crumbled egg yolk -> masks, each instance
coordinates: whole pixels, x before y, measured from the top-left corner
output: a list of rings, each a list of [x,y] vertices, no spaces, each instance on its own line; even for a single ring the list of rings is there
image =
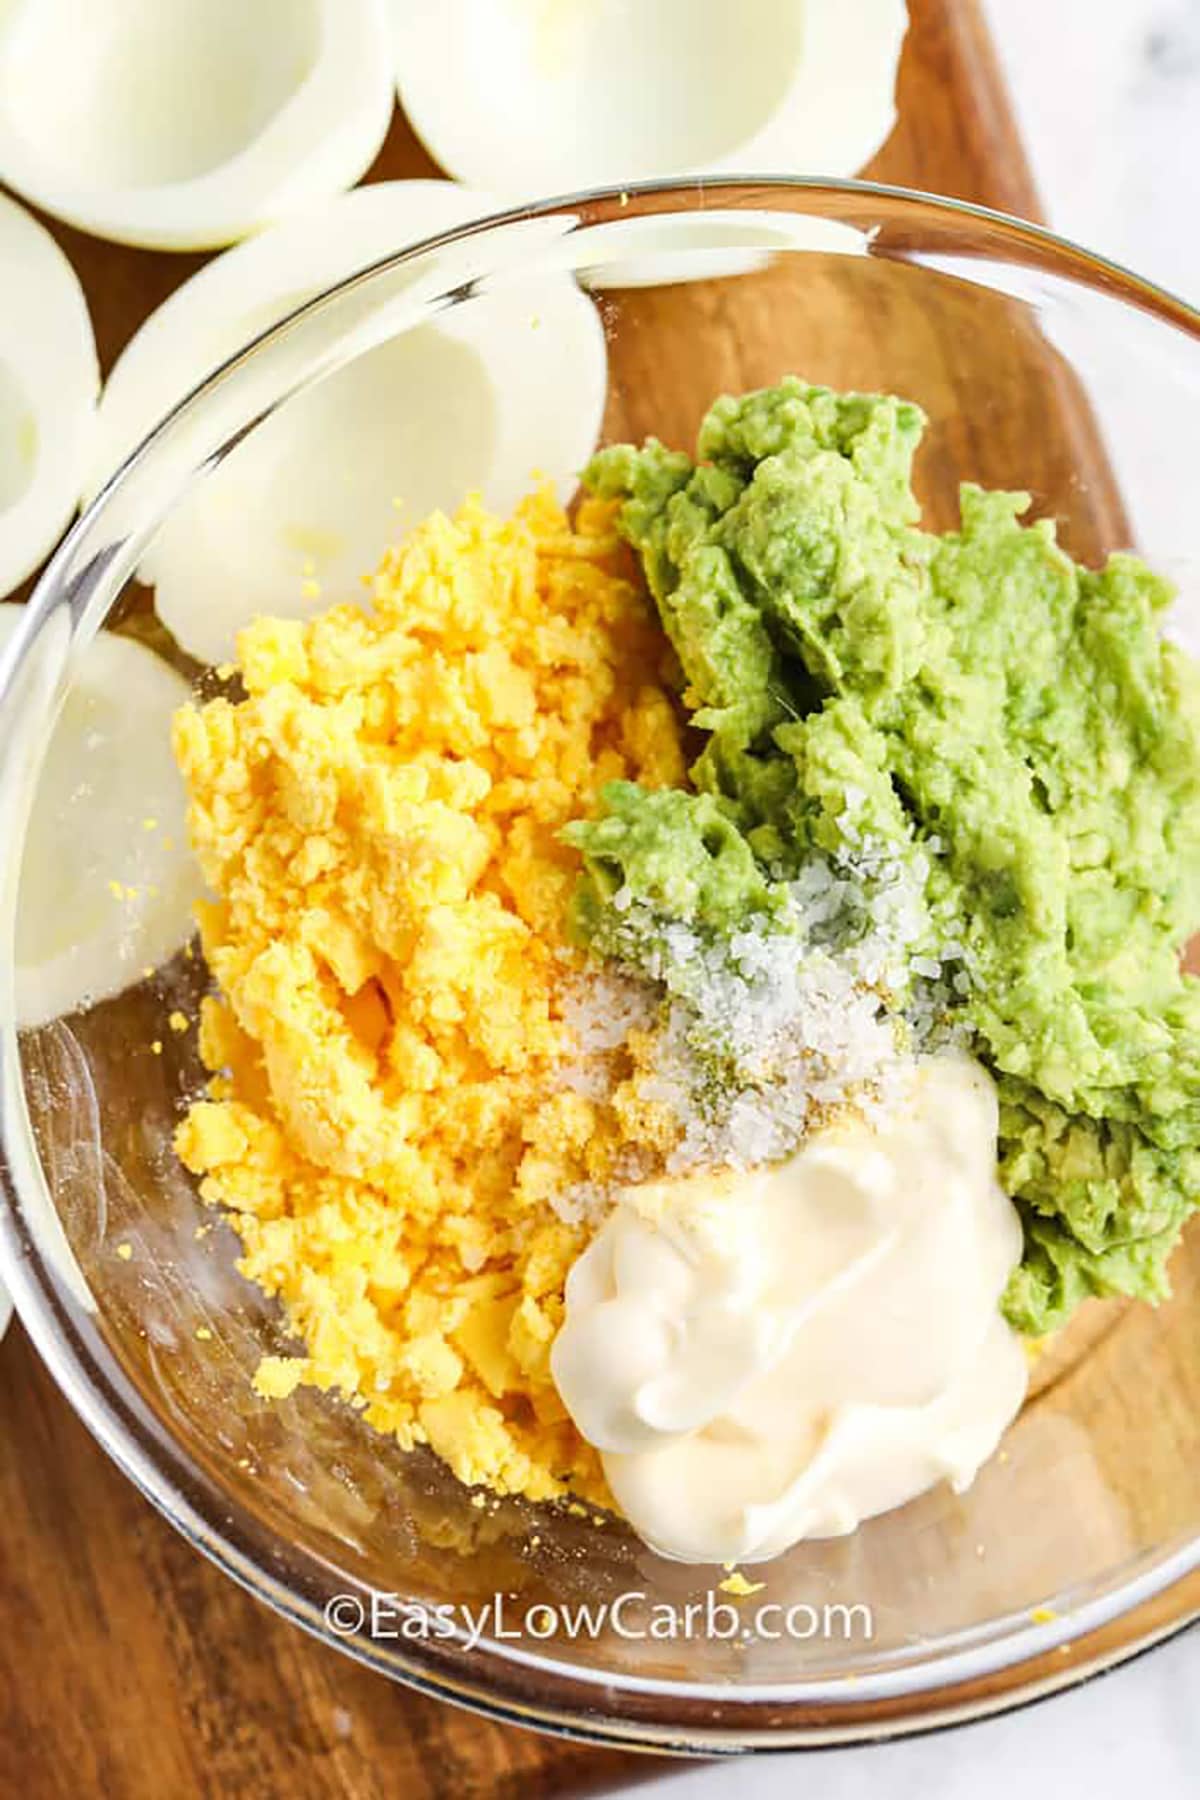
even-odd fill
[[[201,907],[202,946],[221,994],[203,1002],[199,1048],[215,1079],[180,1127],[176,1146],[208,1201],[228,1209],[244,1244],[243,1273],[281,1300],[305,1354],[265,1359],[255,1379],[262,1394],[283,1397],[301,1383],[343,1393],[404,1446],[427,1442],[464,1482],[543,1499],[569,1492],[608,1501],[597,1455],[576,1433],[552,1384],[547,1356],[562,1317],[564,1279],[585,1238],[548,1206],[555,1192],[604,1176],[624,1144],[653,1130],[632,1108],[605,1107],[554,1078],[571,1049],[563,989],[576,959],[562,933],[577,860],[555,835],[613,777],[674,786],[685,779],[681,729],[669,696],[665,645],[611,526],[611,506],[585,500],[573,527],[549,492],[540,492],[503,522],[470,501],[453,520],[436,514],[386,558],[371,584],[372,608],[341,605],[308,622],[261,618],[240,635],[237,655],[247,698],[184,708],[175,721],[175,750],[189,790],[191,839],[216,900]]]
[[[766,1584],[762,1582],[751,1582],[739,1569],[728,1567],[725,1576],[718,1584],[718,1590],[738,1599],[749,1597],[764,1590]]]

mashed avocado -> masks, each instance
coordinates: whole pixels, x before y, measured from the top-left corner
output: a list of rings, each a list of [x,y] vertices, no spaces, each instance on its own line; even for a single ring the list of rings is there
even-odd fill
[[[891,397],[837,394],[790,378],[776,388],[715,402],[702,425],[695,459],[652,442],[604,450],[586,472],[592,492],[621,499],[620,528],[636,552],[683,671],[685,702],[705,742],[692,771],[695,794],[618,784],[606,791],[603,817],[568,828],[587,868],[575,905],[576,930],[601,953],[629,954],[628,912],[719,934],[774,907],[814,854],[839,857],[850,834],[919,861],[931,933],[959,972],[942,997],[1001,1086],[1001,1178],[1023,1214],[1027,1252],[1005,1299],[1009,1318],[1026,1333],[1050,1330],[1087,1294],[1163,1295],[1167,1255],[1200,1195],[1200,983],[1179,971],[1179,949],[1200,918],[1200,675],[1156,630],[1170,588],[1134,557],[1118,554],[1100,572],[1079,568],[1057,544],[1051,521],[1022,524],[1029,496],[961,488],[961,529],[939,536],[921,530],[909,472],[925,421],[918,407]],[[935,946],[914,944],[917,967]]]

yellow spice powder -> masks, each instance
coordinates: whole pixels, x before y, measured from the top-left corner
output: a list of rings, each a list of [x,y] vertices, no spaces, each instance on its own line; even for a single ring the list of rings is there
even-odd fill
[[[200,1047],[215,1080],[178,1130],[177,1148],[210,1202],[228,1209],[244,1245],[243,1273],[279,1298],[307,1354],[264,1361],[256,1379],[263,1394],[284,1395],[301,1382],[353,1397],[371,1423],[409,1445],[427,1441],[463,1481],[541,1499],[568,1491],[605,1499],[598,1460],[571,1426],[549,1376],[548,1351],[561,1319],[563,1282],[584,1234],[555,1216],[548,1199],[578,1181],[602,1178],[623,1134],[647,1127],[556,1082],[556,1068],[571,1051],[562,998],[572,959],[562,932],[577,861],[555,836],[609,778],[678,785],[685,775],[680,730],[667,690],[664,642],[611,528],[611,508],[585,501],[573,527],[549,493],[535,494],[506,522],[469,502],[453,520],[436,514],[386,558],[371,584],[372,607],[337,606],[308,623],[262,618],[241,634],[237,655],[247,698],[186,708],[176,717],[175,750],[189,790],[191,840],[216,900],[200,909],[203,948],[221,994],[202,1006]]]

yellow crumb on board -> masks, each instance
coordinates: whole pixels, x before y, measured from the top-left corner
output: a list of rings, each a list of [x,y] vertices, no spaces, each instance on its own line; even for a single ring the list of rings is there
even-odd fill
[[[116,1247],[116,1255],[122,1260],[127,1262],[133,1257],[133,1249],[131,1244],[127,1242],[121,1242]]]
[[[1047,1624],[1055,1621],[1060,1616],[1055,1609],[1044,1606],[1040,1606],[1031,1610],[1029,1616],[1032,1623],[1039,1624]]]
[[[203,949],[221,994],[201,1003],[200,1050],[215,1079],[180,1127],[176,1146],[209,1202],[227,1209],[243,1242],[242,1272],[280,1300],[305,1354],[264,1359],[255,1381],[260,1393],[283,1396],[302,1383],[341,1393],[405,1447],[426,1441],[464,1483],[541,1498],[571,1493],[608,1504],[598,1456],[577,1434],[550,1379],[549,1350],[562,1318],[564,1278],[586,1235],[550,1209],[551,1195],[603,1176],[641,1119],[597,1118],[597,1104],[555,1076],[572,1047],[563,1007],[574,960],[562,933],[578,862],[556,835],[611,778],[679,785],[685,761],[661,635],[612,528],[612,507],[585,500],[573,526],[547,489],[502,521],[470,501],[453,520],[435,514],[386,558],[370,585],[373,607],[337,606],[308,621],[259,619],[239,635],[238,659],[246,697],[182,709],[173,742],[189,790],[191,839],[215,900],[199,908]]]
[[[150,1047],[151,1053],[155,1056],[161,1056],[163,1052],[163,1045],[161,1040],[156,1039],[151,1042]]]
[[[752,1582],[736,1568],[728,1573],[718,1585],[719,1591],[737,1598],[744,1598],[760,1592],[765,1588],[765,1582]]]
[[[190,1022],[186,1014],[179,1010],[173,1010],[169,1016],[168,1023],[172,1032],[179,1034],[185,1033],[189,1028]]]

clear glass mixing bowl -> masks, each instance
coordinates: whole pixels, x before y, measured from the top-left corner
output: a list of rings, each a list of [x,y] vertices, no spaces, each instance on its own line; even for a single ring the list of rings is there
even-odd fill
[[[249,1385],[259,1354],[284,1342],[275,1309],[235,1271],[236,1239],[224,1224],[197,1238],[205,1213],[170,1148],[173,1124],[202,1079],[193,1039],[163,1028],[171,1009],[194,1009],[205,971],[184,956],[118,999],[19,1038],[13,1023],[13,943],[25,822],[37,805],[39,760],[79,650],[103,624],[142,637],[193,677],[204,678],[163,633],[135,573],[165,522],[238,441],[299,404],[301,393],[404,334],[435,330],[550,268],[578,273],[595,294],[609,346],[605,439],[654,435],[687,446],[711,397],[796,373],[836,387],[891,390],[919,400],[931,418],[917,473],[928,519],[952,522],[959,478],[1029,490],[1075,554],[1091,562],[1131,544],[1180,584],[1176,629],[1200,628],[1200,317],[1134,277],[1034,228],[956,204],[864,185],[741,179],[585,196],[460,231],[378,266],[311,302],[239,355],[159,427],[85,516],[54,559],[0,665],[0,839],[7,847],[0,957],[1,1103],[8,1200],[0,1225],[3,1277],[40,1352],[78,1413],[128,1475],[196,1546],[287,1616],[394,1677],[513,1719],[605,1740],[698,1751],[836,1741],[965,1717],[1062,1684],[1180,1624],[1200,1600],[1200,1234],[1175,1259],[1175,1297],[1160,1309],[1092,1305],[1039,1365],[1030,1404],[968,1495],[937,1491],[843,1540],[805,1544],[758,1573],[767,1588],[706,1634],[647,1636],[650,1604],[704,1602],[721,1573],[661,1561],[618,1524],[512,1501],[480,1510],[428,1454],[401,1455],[346,1406],[310,1393],[267,1403]],[[505,1594],[504,1635],[406,1635],[392,1600],[483,1606]],[[531,1609],[607,1600],[643,1594],[596,1632]],[[749,1607],[779,1605],[761,1630]]]

